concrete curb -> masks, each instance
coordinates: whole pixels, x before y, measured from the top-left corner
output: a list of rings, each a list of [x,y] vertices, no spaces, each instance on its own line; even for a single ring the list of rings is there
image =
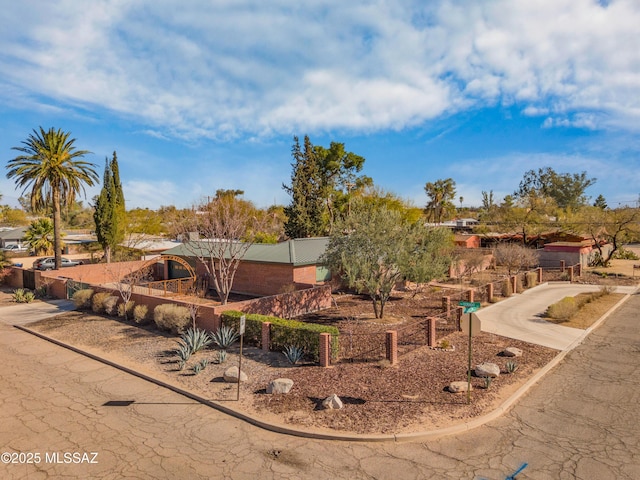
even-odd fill
[[[432,430],[427,432],[401,433],[381,435],[366,435],[312,432],[287,427],[262,421],[223,405],[219,402],[208,400],[194,393],[174,385],[139,372],[99,356],[65,343],[21,325],[13,325],[18,329],[54,344],[162,387],[236,418],[263,429],[277,433],[311,439],[360,442],[407,442],[431,440],[445,436],[467,432],[498,418],[509,411],[516,403],[522,397],[541,379],[558,365],[568,353],[582,343],[587,336],[600,325],[616,310],[629,299],[632,294],[638,293],[639,287],[634,292],[626,295],[590,327],[585,330],[584,334],[556,356],[494,410],[482,416],[468,422],[450,427]]]

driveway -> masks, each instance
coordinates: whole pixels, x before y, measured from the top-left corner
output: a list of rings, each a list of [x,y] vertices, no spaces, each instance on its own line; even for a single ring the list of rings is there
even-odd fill
[[[587,285],[563,283],[547,283],[480,310],[476,314],[480,320],[482,331],[528,342],[560,350],[566,350],[579,341],[585,334],[585,330],[567,327],[547,322],[541,318],[548,306],[567,296],[574,296],[580,293],[599,291],[600,287],[596,285]],[[615,291],[619,293],[632,294],[637,287],[617,287]]]
[[[14,306],[4,307],[0,308],[0,321],[8,325],[25,325],[29,323],[37,321],[69,311],[74,310],[74,303],[70,300],[52,300],[45,302],[37,302],[18,304]]]

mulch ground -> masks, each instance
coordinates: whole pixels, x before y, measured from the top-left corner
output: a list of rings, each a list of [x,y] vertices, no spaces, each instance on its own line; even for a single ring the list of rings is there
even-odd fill
[[[217,351],[211,350],[197,353],[182,372],[172,351],[176,346],[176,337],[158,331],[154,328],[90,313],[71,312],[57,317],[30,325],[35,330],[142,372],[175,384],[215,401],[229,402],[229,406],[270,422],[319,430],[364,433],[408,432],[450,426],[490,411],[535,372],[553,358],[557,351],[490,334],[482,333],[473,339],[473,365],[487,361],[499,364],[504,373],[486,389],[483,379],[472,377],[473,392],[471,405],[466,404],[466,394],[451,394],[446,389],[450,382],[467,380],[468,337],[457,332],[446,337],[455,350],[449,351],[421,347],[401,357],[397,366],[389,366],[386,361],[363,363],[339,363],[329,368],[323,368],[311,363],[294,366],[289,365],[282,353],[274,352],[265,353],[256,347],[244,346],[242,368],[250,380],[241,386],[240,401],[236,402],[237,385],[225,383],[222,378],[225,368],[238,365],[238,344],[231,348],[225,363],[217,364]],[[275,378],[290,378],[295,382],[292,391],[286,395],[267,395],[265,387]],[[499,355],[508,346],[520,347],[525,354],[517,360],[519,367],[515,373],[507,375],[505,365],[508,359]],[[327,411],[320,407],[322,400],[335,392],[345,403],[343,410]],[[209,365],[197,375],[192,372],[192,365],[204,359],[209,360]]]

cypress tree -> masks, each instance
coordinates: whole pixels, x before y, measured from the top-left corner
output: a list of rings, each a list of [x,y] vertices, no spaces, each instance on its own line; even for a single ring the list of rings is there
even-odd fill
[[[283,185],[283,189],[291,196],[291,204],[283,209],[288,219],[284,226],[286,235],[291,238],[303,238],[317,236],[324,233],[322,188],[318,161],[312,144],[306,135],[304,141],[304,152],[301,151],[298,138],[294,136],[294,144],[292,148],[292,156],[294,160],[291,181],[291,186]]]
[[[125,209],[125,202],[119,175],[119,169],[115,150],[111,162],[105,159],[105,170],[103,180],[103,186],[96,202],[94,216],[98,241],[104,249],[107,263],[110,263],[112,254],[118,244],[124,239]]]

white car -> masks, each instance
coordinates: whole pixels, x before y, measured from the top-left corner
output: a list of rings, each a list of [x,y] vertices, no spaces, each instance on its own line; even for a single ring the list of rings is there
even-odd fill
[[[28,247],[26,246],[21,245],[17,244],[6,244],[2,249],[3,251],[12,252],[23,252],[28,251]]]
[[[39,259],[34,262],[33,267],[35,269],[44,271],[49,270],[53,270],[55,266],[55,261],[54,257],[44,257],[46,258]],[[76,261],[72,260],[62,257],[61,262],[61,267],[68,267],[80,265],[83,263],[80,261]]]

